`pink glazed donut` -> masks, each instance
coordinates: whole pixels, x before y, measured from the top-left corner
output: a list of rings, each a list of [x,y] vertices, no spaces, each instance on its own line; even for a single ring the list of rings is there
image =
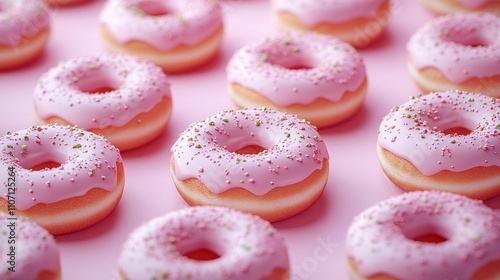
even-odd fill
[[[170,86],[166,76],[160,68],[151,63],[132,56],[117,54],[103,54],[78,57],[62,62],[42,75],[35,88],[34,95],[35,110],[38,118],[38,122],[42,124],[55,123],[69,125],[76,125],[90,131],[104,136],[115,146],[122,151],[133,149],[149,143],[163,133],[170,119],[172,104]]]
[[[112,212],[118,203],[123,192],[124,174],[122,159],[118,150],[102,137],[79,128],[51,124],[44,126],[35,126],[15,132],[9,132],[4,136],[0,138],[0,169],[6,171],[0,173],[0,182],[13,182],[14,187],[6,186],[5,195],[0,197],[0,212],[13,211],[17,215],[29,218],[47,229],[51,234],[58,235],[74,232],[91,226],[102,220]]]
[[[43,0],[0,0],[0,71],[9,69],[23,65],[37,58],[43,51],[48,40],[50,32],[50,10]]]
[[[0,249],[2,253],[0,256],[0,279],[5,280],[17,280],[21,279],[30,280],[56,280],[61,279],[61,274],[59,250],[53,236],[33,221],[5,213],[0,213],[0,227],[3,231],[0,235]]]
[[[223,35],[223,25],[221,8],[217,0],[109,0],[100,15],[101,35],[108,50],[136,55],[151,61],[162,67],[167,72],[179,72],[193,69],[206,63],[218,53]]]
[[[207,118],[200,122],[191,124],[179,137],[172,147],[171,166],[172,177],[179,193],[191,205],[213,205],[229,207],[258,215],[271,222],[288,218],[305,210],[317,200],[325,188],[329,173],[329,160],[327,148],[316,128],[292,115],[265,108],[248,108],[246,109],[225,111]]]
[[[227,65],[227,75],[228,85],[232,100],[238,107],[259,107],[263,106],[297,115],[309,121],[315,126],[323,127],[335,124],[347,119],[355,114],[361,107],[365,98],[367,86],[367,81],[363,59],[353,47],[333,37],[319,34],[291,32],[278,34],[245,46],[235,53]]]
[[[119,258],[119,265],[122,279],[127,280],[141,279],[198,280],[216,279],[221,280],[230,280],[289,279],[289,265],[286,245],[284,239],[269,223],[256,216],[240,212],[229,208],[206,206],[202,207],[191,207],[175,211],[154,219],[146,223],[133,231],[125,243]]]
[[[421,0],[424,6],[433,12],[440,15],[447,14],[462,12],[473,12],[477,11],[497,13],[500,12],[500,1],[496,0]]]
[[[351,278],[367,280],[383,279],[390,280],[400,279],[411,280],[434,279],[475,280],[500,279],[500,216],[482,202],[459,195],[445,192],[424,191],[407,193],[387,199],[364,211],[355,218],[348,230],[346,238],[346,250]]]
[[[336,37],[358,48],[366,47],[383,33],[390,17],[390,0],[324,0],[320,1],[302,0],[271,0],[273,18],[278,25],[286,30],[298,30],[308,32],[314,32]]]
[[[492,96],[500,97],[500,32],[500,17],[487,13],[466,13],[443,16],[433,19],[414,33],[407,45],[408,54],[407,61],[409,72],[417,84],[426,92],[452,90],[460,90],[481,93]]]
[[[406,191],[417,190],[437,190],[458,193],[474,198],[487,199],[500,194],[500,114],[500,100],[490,97],[478,94],[456,91],[434,93],[414,98],[400,106],[396,106],[382,121],[379,129],[378,142],[378,155],[383,171],[396,185]]]

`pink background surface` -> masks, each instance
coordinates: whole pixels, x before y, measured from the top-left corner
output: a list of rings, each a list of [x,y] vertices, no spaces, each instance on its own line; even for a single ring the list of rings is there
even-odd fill
[[[365,60],[369,84],[366,102],[357,115],[343,123],[320,131],[328,146],[331,158],[330,177],[325,191],[319,200],[308,210],[296,216],[273,224],[285,236],[289,249],[292,279],[347,279],[344,251],[345,233],[354,216],[366,208],[384,199],[401,193],[384,175],[378,163],[376,152],[376,140],[379,123],[392,107],[407,101],[409,96],[418,93],[418,89],[409,77],[405,62],[405,45],[412,32],[434,16],[414,0],[394,0],[391,21],[384,36],[374,44],[360,51]],[[207,65],[192,72],[169,76],[173,97],[174,107],[170,124],[162,136],[148,145],[123,154],[126,178],[124,195],[116,210],[107,218],[95,226],[75,233],[56,237],[61,253],[63,279],[118,279],[117,260],[122,245],[130,231],[149,219],[187,206],[175,189],[171,179],[168,165],[171,146],[178,136],[189,124],[225,109],[233,108],[226,86],[225,64],[235,51],[247,43],[279,31],[271,19],[269,2],[262,0],[224,1],[225,36],[220,54]],[[104,2],[96,0],[82,5],[67,7],[56,7],[53,12],[52,33],[45,52],[42,57],[26,67],[12,71],[0,72],[0,132],[16,130],[31,126],[35,120],[32,102],[32,92],[39,76],[60,61],[81,55],[92,54],[105,51],[99,35],[98,16]],[[500,208],[500,197],[486,201],[491,207]]]

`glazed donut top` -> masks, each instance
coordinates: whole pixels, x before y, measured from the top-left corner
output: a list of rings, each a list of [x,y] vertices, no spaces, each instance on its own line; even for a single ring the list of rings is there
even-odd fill
[[[262,195],[277,187],[281,187],[302,181],[314,171],[322,168],[323,160],[328,158],[328,151],[316,128],[293,115],[264,108],[249,108],[238,110],[223,111],[200,122],[191,124],[180,136],[172,148],[172,154],[175,164],[175,176],[180,180],[192,178],[198,179],[213,193],[221,193],[231,188],[241,187],[256,195]],[[266,149],[258,154],[239,154],[235,152],[244,147],[256,145]]]
[[[213,279],[227,280],[232,279],[262,279],[277,268],[288,269],[288,259],[286,245],[283,238],[269,223],[256,216],[240,212],[233,209],[220,207],[203,207],[195,206],[171,212],[149,221],[132,232],[123,249],[119,261],[120,269],[125,272],[127,279],[163,279],[162,276],[168,275],[168,279],[190,279],[194,280]],[[188,258],[183,255],[198,249],[209,249],[221,256],[217,260],[201,261]]]
[[[126,124],[141,113],[150,111],[163,97],[171,98],[170,87],[165,74],[160,68],[151,63],[132,56],[117,54],[99,54],[79,57],[64,61],[48,71],[41,76],[35,88],[34,95],[35,106],[39,117],[46,119],[56,116],[87,129],[97,128],[101,129],[110,126],[119,127]],[[92,92],[101,88],[110,88],[110,92],[98,93]]]
[[[371,276],[383,273],[399,279],[415,280],[420,279],[455,279],[460,280],[470,279],[476,270],[489,263],[500,259],[500,216],[480,201],[455,194],[443,192],[409,192],[388,199],[373,206],[354,218],[354,222],[348,230],[346,245],[347,255],[353,257],[358,269],[363,275]],[[430,243],[414,240],[424,234],[439,234],[447,240],[440,243]]]
[[[298,18],[305,26],[313,26],[324,23],[340,23],[360,18],[373,18],[384,2],[386,0],[353,0],[349,1],[341,0],[321,0],[317,1],[303,0],[273,0],[272,3],[274,10],[281,12],[289,12]]]
[[[237,51],[230,60],[227,67],[227,76],[228,82],[243,85],[263,95],[276,104],[283,106],[294,104],[308,104],[317,99],[322,98],[334,102],[340,100],[346,91],[354,91],[361,85],[366,78],[363,59],[352,46],[333,37],[319,34],[291,32],[277,34],[246,46]]]
[[[60,267],[59,260],[59,251],[56,243],[52,235],[43,228],[34,222],[21,217],[9,216],[2,212],[0,215],[0,227],[3,231],[0,235],[1,248],[2,254],[0,254],[0,278],[4,280],[29,279],[39,279],[37,277],[40,272],[58,272]],[[8,271],[10,258],[10,246],[15,246],[15,272]],[[15,223],[15,232],[16,236],[15,243],[8,243],[15,239],[8,239],[11,235],[9,226]]]
[[[500,32],[500,18],[490,13],[457,13],[450,15],[442,16],[431,20],[413,34],[407,45],[408,54],[417,70],[432,67],[437,69],[441,72],[451,81],[455,83],[462,83],[471,78],[485,78],[500,75]]]
[[[81,196],[92,188],[100,188],[110,191],[115,190],[117,183],[117,162],[122,162],[119,151],[101,136],[88,132],[76,127],[64,126],[51,124],[44,126],[35,126],[15,132],[9,132],[4,136],[0,138],[0,167],[3,171],[14,166],[16,177],[15,208],[23,211],[39,203],[49,204],[63,200],[67,198]],[[61,163],[58,167],[35,170],[30,170],[35,166],[48,162]],[[1,182],[8,182],[6,171],[0,174]],[[6,187],[3,199],[8,200],[9,196]]]
[[[23,38],[28,38],[35,35],[42,30],[48,28],[50,24],[50,10],[44,0],[0,0],[0,45],[9,46],[13,46],[22,42]]]
[[[443,170],[459,172],[479,166],[500,166],[500,153],[498,149],[500,145],[500,100],[482,95],[471,93],[455,91],[432,93],[417,98],[412,97],[410,101],[394,108],[382,121],[379,130],[378,145],[396,155],[409,161],[425,175],[431,175]],[[453,133],[447,134],[446,131],[454,128],[464,128],[470,130],[470,134],[464,135]]]
[[[100,22],[105,26],[118,42],[124,44],[133,41],[140,41],[145,42],[153,46],[158,50],[167,51],[179,45],[195,45],[213,33],[222,26],[222,13],[218,1],[208,0],[163,0],[157,1],[135,0],[109,0],[100,15]]]

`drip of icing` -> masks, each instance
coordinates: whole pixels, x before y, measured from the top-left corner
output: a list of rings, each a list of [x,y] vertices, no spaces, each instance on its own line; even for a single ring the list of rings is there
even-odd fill
[[[45,126],[37,126],[10,133],[0,138],[0,165],[3,170],[14,169],[17,190],[14,196],[16,209],[23,211],[28,209],[39,203],[54,203],[68,198],[82,196],[92,188],[100,188],[110,191],[115,189],[117,182],[117,174],[116,163],[122,161],[119,151],[101,136],[73,127],[50,124]],[[34,166],[49,161],[61,163],[59,167],[34,171],[29,169]],[[3,172],[0,176],[1,182],[7,182],[7,172]],[[1,199],[7,200],[7,187]]]
[[[60,267],[59,260],[59,251],[53,237],[44,229],[34,222],[20,217],[10,216],[4,213],[0,213],[0,226],[2,229],[2,234],[0,234],[0,241],[2,254],[0,254],[0,278],[5,280],[26,279],[37,279],[38,274],[42,272],[51,272],[55,273],[59,271]],[[10,258],[9,254],[11,245],[15,247],[15,255],[16,259],[15,272],[8,271]],[[16,243],[12,244],[8,242],[11,235],[3,230],[9,230],[9,226],[15,222]],[[9,220],[14,218],[15,220]]]
[[[87,129],[98,128],[105,128],[109,126],[121,127],[141,113],[148,112],[165,97],[171,97],[170,86],[164,73],[161,69],[153,64],[131,56],[116,54],[103,54],[79,57],[62,62],[42,75],[37,83],[34,94],[34,100],[38,115],[44,119],[57,116],[71,123]],[[104,86],[113,88],[114,90],[99,94],[94,94],[84,91]]]
[[[362,58],[352,46],[330,36],[308,33],[296,33],[292,32],[276,35],[248,45],[236,52],[229,62],[227,68],[227,76],[228,82],[238,84],[258,92],[280,106],[285,106],[293,104],[308,104],[317,99],[322,98],[334,102],[340,100],[345,92],[356,90],[366,78],[364,62]],[[293,69],[295,66],[306,66],[301,69]]]
[[[223,111],[200,122],[191,124],[187,130],[182,133],[171,149],[175,164],[175,176],[180,180],[195,178],[200,180],[213,193],[221,193],[230,188],[241,187],[257,195],[262,195],[277,187],[288,185],[302,181],[317,169],[322,169],[323,159],[328,159],[328,152],[326,146],[315,128],[303,120],[299,120],[296,116],[267,109],[250,108],[245,110]],[[267,150],[257,154],[238,154],[232,151],[251,145],[257,145]]]
[[[416,68],[420,70],[429,67],[436,68],[441,72],[451,81],[455,83],[462,83],[471,78],[485,78],[500,75],[500,32],[500,17],[487,13],[459,13],[433,19],[423,26],[413,34],[407,45],[408,54]]]
[[[217,1],[207,0],[172,0],[168,1],[162,0],[161,4],[167,9],[174,12],[156,16],[147,14],[140,8],[140,4],[147,4],[153,2],[150,0],[109,0],[100,15],[100,21],[111,33],[117,41],[123,44],[133,41],[142,41],[147,43],[162,51],[167,51],[179,45],[195,45],[215,32],[222,24],[222,14],[221,9]]]
[[[500,110],[500,101],[495,98],[472,93],[453,91],[433,93],[418,98],[414,98],[400,106],[395,107],[382,121],[379,130],[378,145],[396,155],[409,161],[425,175],[431,175],[443,170],[448,170],[458,172],[470,169],[479,166],[500,166],[500,154],[496,147],[500,147],[500,120],[498,114]],[[445,130],[458,127],[466,128],[472,131],[469,135],[443,134]]]
[[[485,265],[500,258],[500,217],[480,201],[454,194],[442,192],[410,192],[402,195],[390,198],[375,205],[364,211],[355,218],[347,233],[346,248],[347,255],[353,258],[360,273],[364,276],[369,277],[379,274],[387,274],[399,279],[415,280],[420,279],[454,279],[461,280],[470,279],[476,270]],[[405,236],[407,229],[426,231],[431,227],[441,235],[448,238],[444,243],[430,243],[415,241]]]
[[[182,210],[175,211],[154,219],[134,230],[125,244],[119,259],[119,264],[123,273],[128,277],[144,279],[161,278],[167,276],[172,279],[219,279],[223,280],[234,279],[248,280],[253,279],[262,279],[270,274],[276,268],[287,270],[289,266],[285,241],[274,228],[267,222],[256,216],[243,213],[230,208],[214,207],[190,207]],[[183,251],[194,249],[203,245],[218,252],[222,257],[211,261],[199,261],[190,259],[182,255]]]
[[[50,10],[43,0],[0,0],[0,45],[9,46],[14,46],[35,35],[42,30],[49,28],[50,24]]]
[[[273,0],[272,3],[274,9],[279,12],[287,12],[292,14],[299,18],[302,23],[307,26],[314,26],[323,23],[340,23],[361,18],[373,18],[377,13],[384,2],[384,0],[352,0],[348,1],[344,0],[318,0],[314,1],[306,0]]]

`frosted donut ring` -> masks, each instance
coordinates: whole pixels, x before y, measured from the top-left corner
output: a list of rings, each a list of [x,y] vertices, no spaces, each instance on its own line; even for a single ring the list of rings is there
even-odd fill
[[[408,70],[414,80],[424,92],[452,90],[460,90],[480,93],[491,96],[500,97],[500,36],[498,32],[500,28],[500,17],[487,13],[469,13],[465,14],[456,14],[444,16],[433,19],[416,31],[409,40],[407,46],[408,54],[407,58]]]
[[[58,235],[77,231],[88,227],[102,220],[112,212],[120,200],[123,191],[124,175],[122,159],[118,150],[102,137],[75,127],[52,125],[36,126],[10,133],[0,138],[0,169],[11,171],[16,175],[10,176],[7,171],[0,174],[0,181],[5,182],[15,181],[15,189],[11,187],[5,188],[5,195],[0,196],[0,211],[14,211],[16,215],[29,218],[48,230],[51,234]]]
[[[0,70],[6,70],[23,65],[37,58],[43,51],[48,40],[50,32],[50,10],[43,0],[0,0]]]
[[[325,144],[314,127],[292,115],[263,108],[250,108],[239,110],[225,111],[207,118],[203,121],[191,124],[179,137],[172,147],[171,166],[172,178],[181,196],[191,205],[213,205],[229,207],[259,215],[268,221],[278,221],[292,216],[305,210],[318,199],[325,187],[329,172],[328,152]]]
[[[421,0],[422,4],[427,8],[436,14],[440,15],[447,14],[457,13],[462,12],[487,12],[496,13],[500,12],[500,1],[496,0]]]
[[[474,198],[487,199],[500,194],[500,153],[498,149],[500,145],[500,121],[498,113],[500,109],[500,101],[495,98],[477,94],[454,91],[433,93],[412,99],[408,102],[394,108],[382,121],[379,129],[378,142],[378,156],[383,170],[392,182],[404,190],[437,190],[458,193]]]
[[[78,57],[62,62],[45,73],[40,77],[34,91],[35,110],[40,124],[55,123],[69,125],[76,125],[90,131],[104,136],[115,146],[122,151],[133,149],[150,142],[163,133],[169,121],[171,115],[172,103],[169,83],[166,76],[160,68],[149,62],[132,56],[117,54],[104,54]]]
[[[443,192],[429,192],[412,192],[393,197],[383,201],[357,215],[348,230],[346,238],[346,252],[352,279],[402,279],[409,280],[432,279],[482,280],[487,279],[498,279],[500,275],[500,216],[480,201],[455,194]]]
[[[124,245],[118,261],[123,280],[143,279],[202,280],[209,279],[228,280],[232,279],[245,280],[276,279],[289,279],[289,265],[286,245],[283,238],[269,223],[256,216],[244,213],[228,208],[204,206],[206,207],[191,207],[175,211],[154,219],[135,229],[130,235]]]
[[[48,232],[33,221],[23,218],[4,213],[0,213],[0,227],[2,231],[0,238],[2,254],[0,257],[0,279],[5,280],[17,280],[21,279],[32,280],[57,280],[61,279],[61,269],[59,251],[54,238]],[[9,238],[13,236],[16,238]]]
[[[315,1],[305,0],[271,0],[273,20],[281,27],[286,30],[290,30],[309,32],[314,32],[335,37],[358,48],[366,47],[371,43],[382,35],[388,23],[391,14],[389,0],[356,0],[352,1],[338,0]]]
[[[347,119],[355,114],[361,107],[366,96],[367,81],[363,59],[352,46],[330,36],[311,33],[282,33],[261,40],[243,47],[233,55],[227,66],[227,77],[229,90],[234,103],[241,108],[250,107],[267,107],[297,115],[319,127],[323,127],[335,124]]]
[[[108,50],[135,55],[151,61],[160,66],[168,73],[191,70],[206,63],[218,53],[223,36],[223,25],[221,8],[218,1],[208,0],[112,0],[107,2],[100,15],[101,35]]]

